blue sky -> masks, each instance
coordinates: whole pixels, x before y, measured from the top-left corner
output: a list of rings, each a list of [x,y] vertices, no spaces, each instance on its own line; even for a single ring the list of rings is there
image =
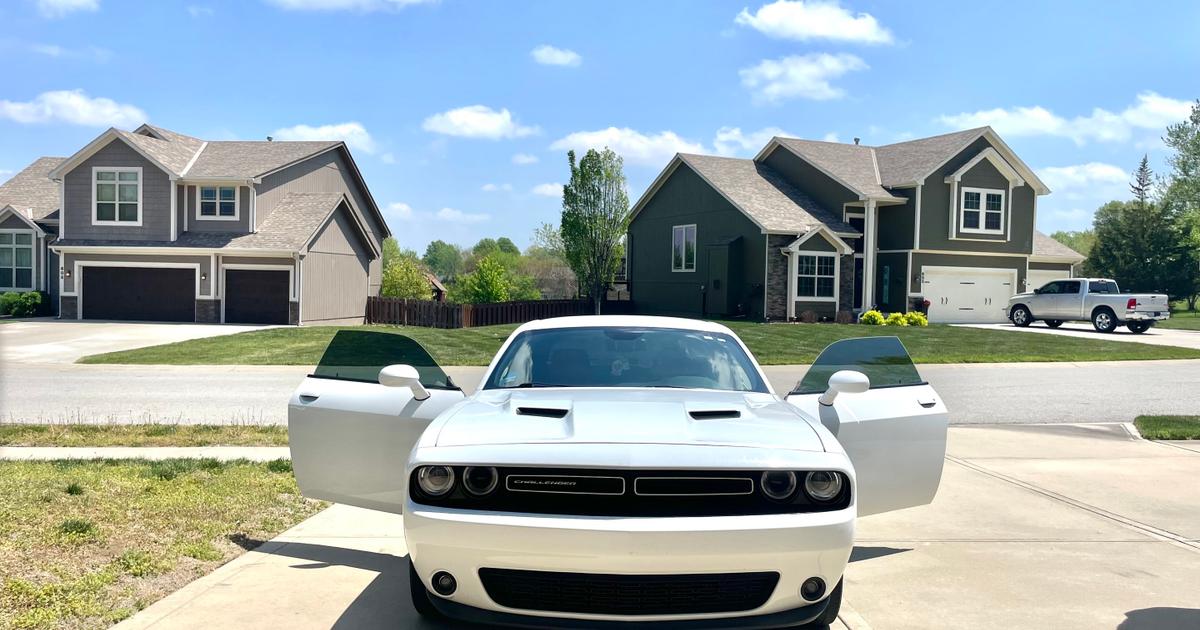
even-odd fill
[[[470,245],[483,236],[508,236],[523,247],[539,222],[558,222],[560,183],[567,179],[566,148],[609,144],[626,158],[631,200],[635,200],[676,150],[751,157],[774,133],[880,144],[990,123],[1055,192],[1039,201],[1040,230],[1087,228],[1094,208],[1110,198],[1126,198],[1128,174],[1145,152],[1162,171],[1164,125],[1185,118],[1191,101],[1200,96],[1200,3],[938,2],[701,2],[697,0],[599,3],[384,0],[276,0],[127,2],[114,0],[18,0],[0,5],[0,73],[0,180],[42,155],[70,155],[110,125],[131,129],[144,120],[206,139],[344,137],[402,246],[420,250],[434,238]]]

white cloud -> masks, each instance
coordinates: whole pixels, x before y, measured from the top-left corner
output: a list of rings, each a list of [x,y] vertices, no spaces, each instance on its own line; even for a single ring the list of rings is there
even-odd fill
[[[398,10],[410,6],[422,4],[434,4],[439,0],[266,0],[271,4],[286,10],[311,11],[350,11],[367,12],[385,10]]]
[[[296,141],[343,140],[350,148],[370,154],[375,152],[377,148],[375,143],[368,132],[359,122],[350,122],[313,126],[302,124],[276,130],[271,134],[276,140]]]
[[[1098,162],[1092,162],[1083,164],[1058,167],[1048,167],[1037,170],[1038,175],[1054,192],[1052,199],[1068,199],[1073,200],[1099,198],[1109,199],[1126,197],[1131,175],[1120,167],[1110,164]]]
[[[399,202],[392,202],[387,207],[387,212],[402,220],[409,220],[413,215],[413,209],[407,203]]]
[[[426,118],[422,126],[426,131],[459,137],[492,139],[513,138],[528,136],[538,132],[537,127],[525,126],[518,124],[508,109],[495,110],[483,105],[472,105],[443,112]]]
[[[740,128],[726,126],[719,129],[716,134],[713,143],[717,153],[721,155],[731,156],[746,153],[754,153],[761,149],[775,136],[795,136],[777,127],[767,127],[754,132],[744,133]]]
[[[560,183],[544,183],[534,186],[531,190],[531,192],[536,195],[550,197],[561,197],[563,193],[563,185]]]
[[[185,9],[192,18],[208,17],[214,15],[214,11],[210,6],[194,5],[190,5]]]
[[[99,10],[100,6],[99,0],[37,0],[36,5],[38,10],[44,17],[51,18],[60,18],[72,13],[82,11],[94,12]]]
[[[578,67],[582,62],[582,57],[573,50],[556,48],[550,45],[541,45],[531,51],[531,55],[536,62],[543,65],[548,65],[572,67]]]
[[[53,58],[72,59],[87,59],[102,63],[108,61],[112,56],[112,51],[103,48],[92,46],[76,49],[68,48],[55,44],[40,44],[36,43],[29,46],[29,50],[35,53]]]
[[[488,214],[480,213],[465,213],[459,210],[447,207],[443,207],[433,215],[438,219],[449,222],[462,223],[476,223],[486,221],[490,218]]]
[[[380,159],[382,163],[391,165],[396,163],[396,159],[393,153],[389,152],[381,154]]]
[[[512,190],[512,185],[507,183],[500,184],[486,183],[481,188],[482,191],[487,192],[496,192],[501,191],[508,192]]]
[[[823,141],[828,142],[834,142],[832,143],[840,142],[838,134],[835,132],[827,132],[822,138]]]
[[[549,148],[559,150],[572,149],[582,151],[590,148],[601,149],[608,147],[624,158],[625,162],[662,167],[677,153],[702,153],[706,150],[702,144],[688,141],[671,131],[663,131],[656,134],[645,134],[629,128],[609,127],[601,130],[575,132],[555,141]]]
[[[1130,140],[1135,130],[1148,129],[1160,131],[1170,124],[1188,119],[1192,105],[1191,101],[1174,99],[1148,91],[1137,95],[1135,103],[1116,113],[1095,107],[1090,115],[1066,118],[1040,106],[1003,108],[940,116],[937,121],[946,126],[956,128],[968,128],[989,125],[1002,135],[1017,136],[1051,136],[1068,138],[1080,146],[1090,141],[1111,142],[1125,142]]]
[[[539,161],[538,157],[534,155],[526,153],[517,153],[512,156],[511,160],[513,164],[520,165],[528,165],[536,163]]]
[[[773,3],[762,6],[752,15],[746,7],[736,17],[734,23],[752,28],[772,38],[806,41],[819,39],[867,44],[888,44],[894,41],[890,31],[879,24],[875,17],[866,13],[853,14],[835,2],[778,0]]]
[[[103,127],[107,126],[124,127],[135,127],[148,119],[144,111],[133,105],[119,103],[108,98],[88,96],[82,89],[44,92],[30,101],[18,101],[0,100],[0,117],[24,124],[59,122],[78,125]]]
[[[859,57],[846,53],[813,53],[799,56],[790,56],[773,60],[764,60],[755,66],[739,70],[743,85],[753,91],[755,99],[760,102],[775,103],[794,98],[803,98],[813,100],[829,100],[844,97],[845,91],[841,88],[831,85],[830,81],[850,72],[868,69],[868,65]]]
[[[14,171],[9,169],[0,169],[0,182],[2,182],[10,176],[14,174]]]

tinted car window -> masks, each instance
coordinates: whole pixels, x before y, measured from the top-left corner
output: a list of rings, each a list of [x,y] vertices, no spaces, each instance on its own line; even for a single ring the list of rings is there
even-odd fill
[[[871,389],[925,384],[902,343],[897,337],[864,337],[834,342],[825,349],[791,393],[796,394],[810,394],[824,392],[828,386],[829,377],[839,370],[851,370],[861,372],[869,378]]]
[[[691,388],[764,392],[768,391],[752,360],[737,341],[729,334],[678,329],[611,326],[607,327],[577,327],[525,331],[516,337],[498,361],[484,389],[538,387],[650,387]]]
[[[1075,294],[1080,292],[1081,282],[1079,281],[1063,281],[1059,283],[1062,288],[1060,292],[1066,294]]]
[[[1045,285],[1039,289],[1039,294],[1058,294],[1062,292],[1062,287],[1060,282],[1050,282]]]
[[[409,364],[417,370],[421,384],[427,388],[446,389],[458,389],[425,349],[413,339],[401,334],[364,330],[344,330],[336,332],[311,376],[322,378],[377,383],[380,369],[389,365],[398,364]]]
[[[1089,281],[1089,293],[1098,293],[1113,294],[1120,293],[1117,284],[1113,281]]]

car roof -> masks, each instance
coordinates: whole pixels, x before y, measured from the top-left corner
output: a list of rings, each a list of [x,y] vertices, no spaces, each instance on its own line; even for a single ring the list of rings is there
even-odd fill
[[[714,322],[684,318],[629,315],[587,315],[552,318],[528,322],[519,327],[514,333],[535,330],[586,327],[623,327],[666,328],[733,334],[729,328]]]

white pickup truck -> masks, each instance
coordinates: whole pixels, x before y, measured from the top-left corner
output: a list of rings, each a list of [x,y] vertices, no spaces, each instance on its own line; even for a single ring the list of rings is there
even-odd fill
[[[1068,278],[1049,282],[1031,292],[1014,295],[1009,301],[1009,318],[1016,326],[1026,327],[1039,319],[1052,328],[1057,328],[1065,321],[1091,321],[1097,331],[1107,333],[1124,324],[1133,333],[1145,333],[1155,322],[1170,318],[1168,296],[1160,294],[1122,294],[1116,282],[1110,279],[1096,278]]]

